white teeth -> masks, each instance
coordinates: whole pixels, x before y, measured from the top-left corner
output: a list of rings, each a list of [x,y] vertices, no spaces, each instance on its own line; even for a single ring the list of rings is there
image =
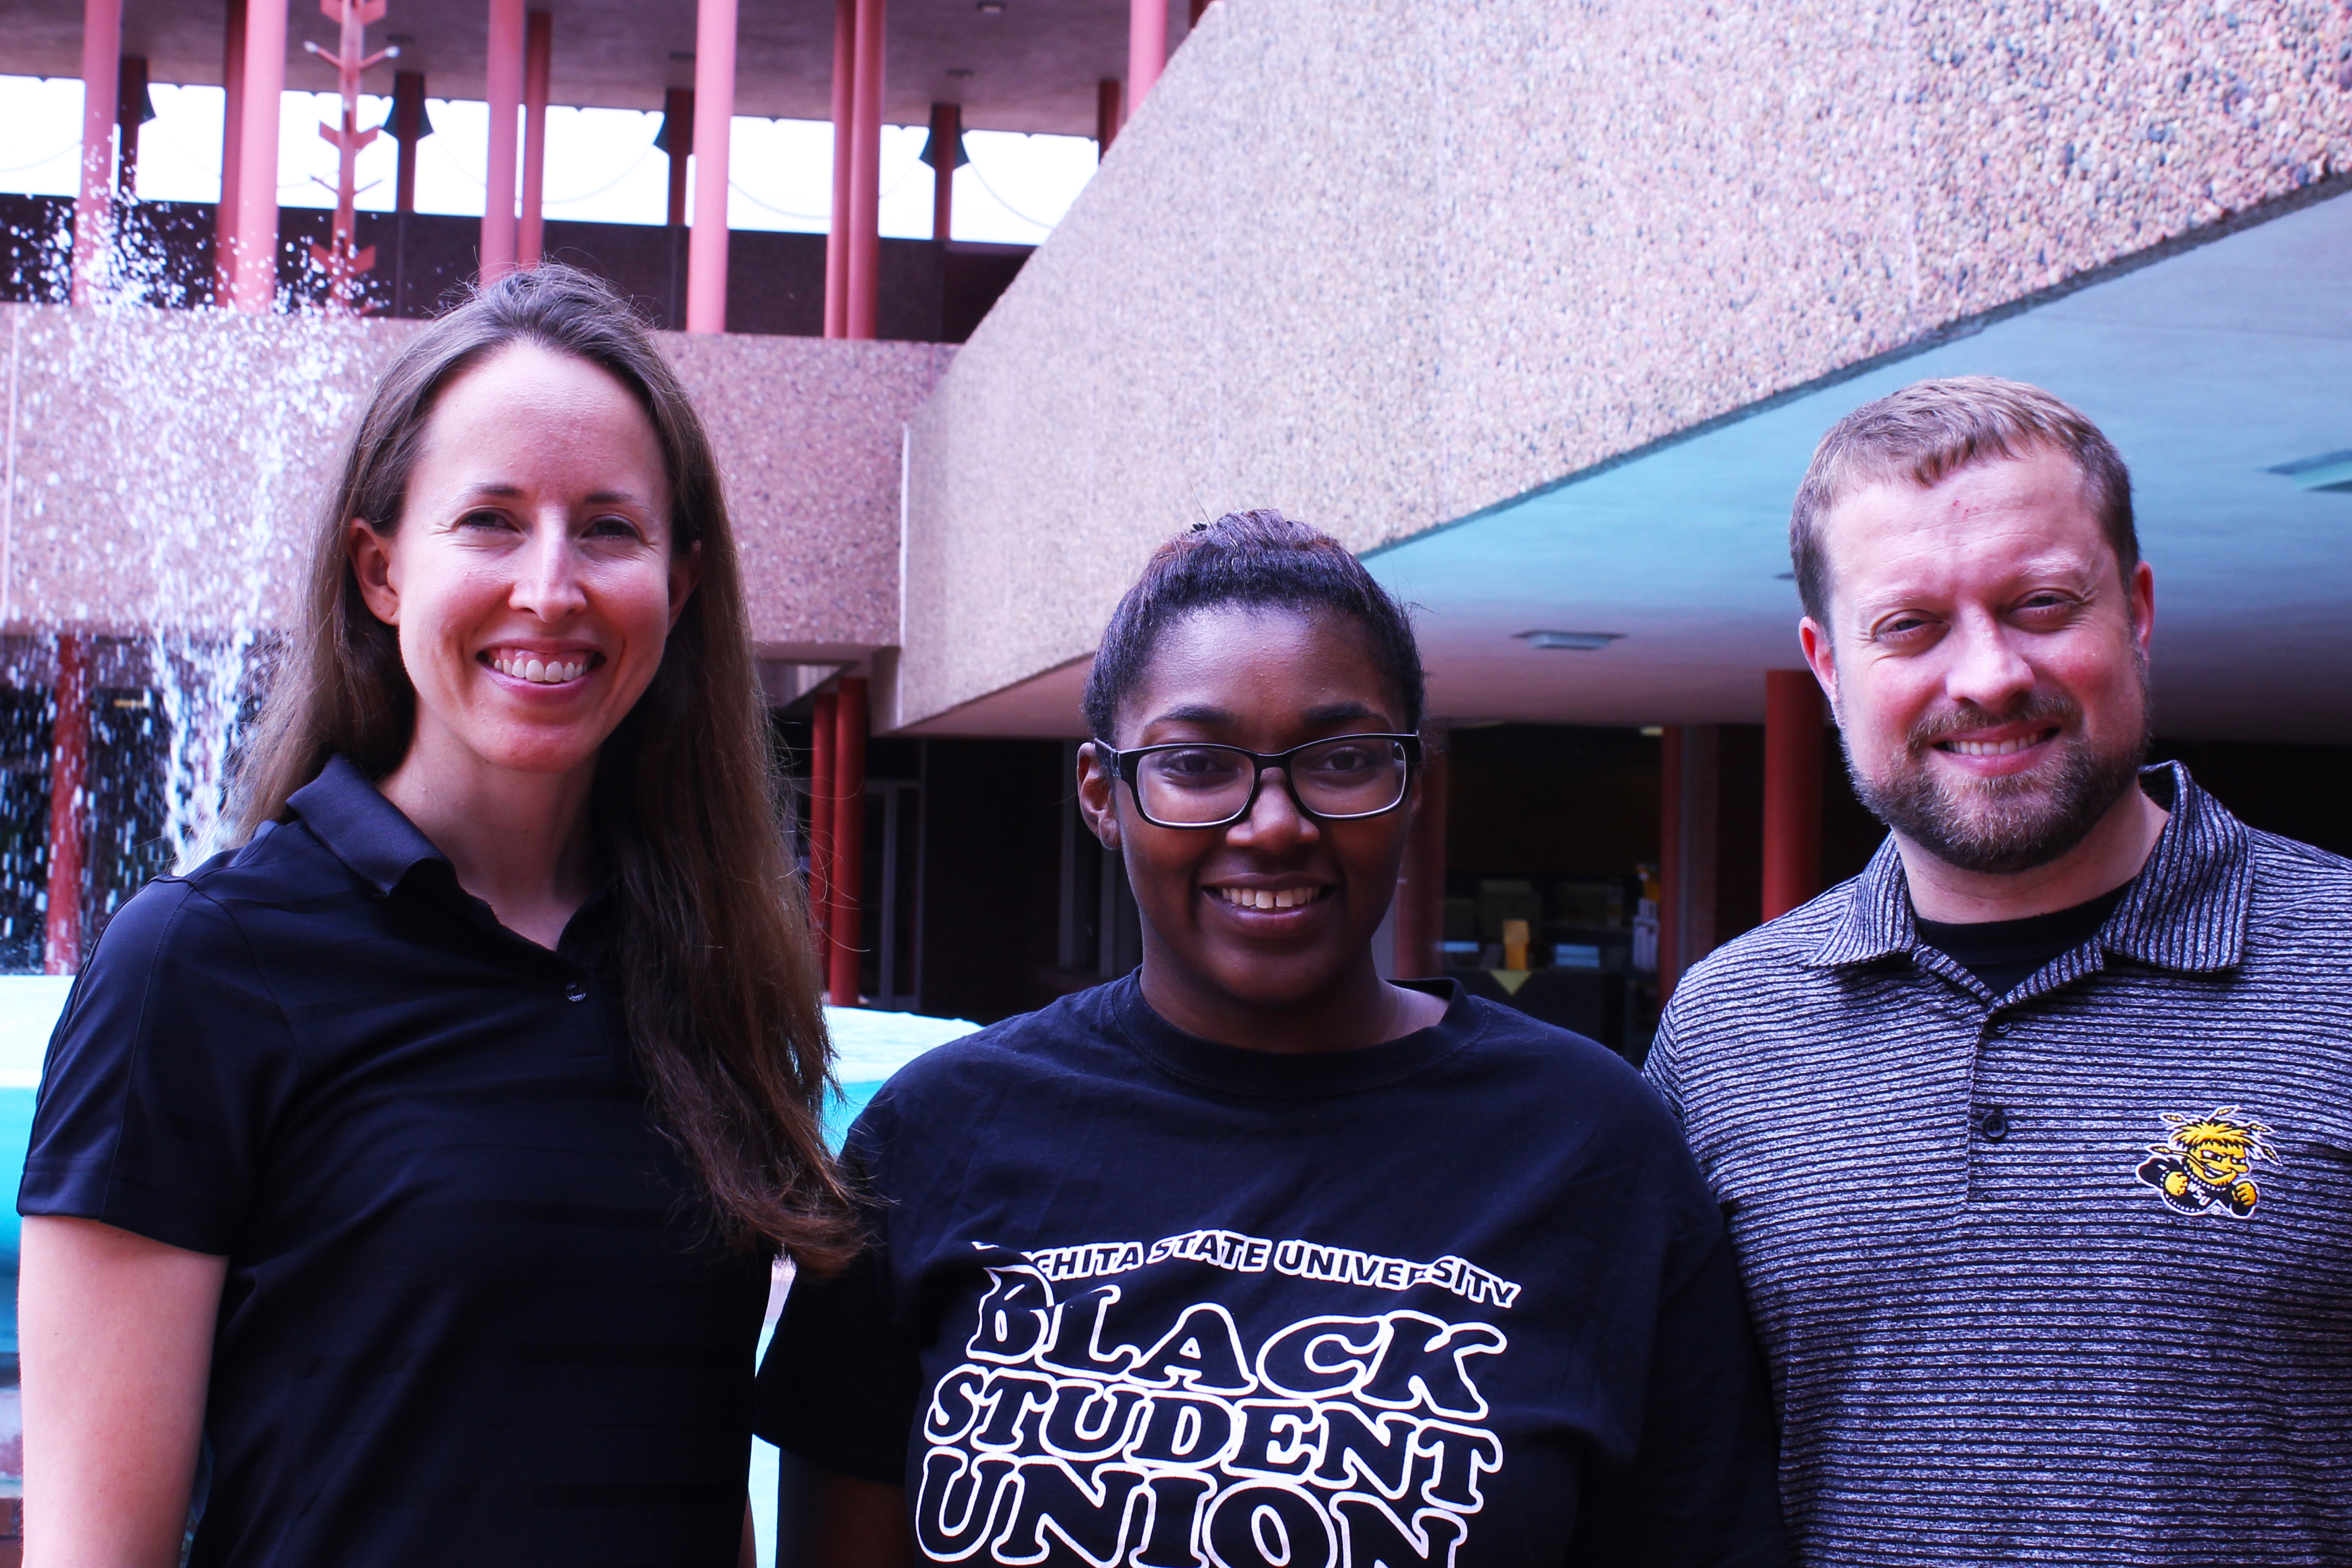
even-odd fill
[[[1285,910],[1298,907],[1313,901],[1320,890],[1313,888],[1277,889],[1222,888],[1211,889],[1227,902],[1237,907],[1263,910]]]
[[[1948,742],[1949,749],[1957,754],[1968,756],[2003,756],[2016,753],[2034,743],[2038,737],[2027,737],[1999,742],[1990,742],[1955,741]]]
[[[579,679],[589,668],[585,660],[560,660],[521,658],[503,658],[493,656],[488,662],[499,673],[541,684],[560,684]]]

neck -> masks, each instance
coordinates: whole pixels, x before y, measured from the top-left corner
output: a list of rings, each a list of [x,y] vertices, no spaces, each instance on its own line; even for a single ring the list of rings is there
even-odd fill
[[[457,749],[434,745],[421,728],[405,758],[379,787],[452,864],[460,886],[488,904],[504,925],[544,947],[555,947],[566,924],[593,889],[593,868],[588,832],[588,804],[593,782],[594,759],[563,773],[536,773],[499,767]]]
[[[1369,950],[1327,985],[1307,995],[1271,1004],[1238,996],[1207,977],[1190,974],[1147,931],[1140,982],[1145,1000],[1156,1014],[1178,1029],[1222,1044],[1276,1054],[1312,1054],[1352,1049],[1393,1039],[1436,1022],[1445,1010],[1439,999],[1390,984],[1380,977]]]
[[[2069,909],[2093,900],[2133,879],[2145,863],[2169,816],[2135,784],[2074,849],[2045,865],[2019,873],[1986,873],[1966,870],[1941,860],[1906,837],[1895,835],[1917,917],[1937,922],[1972,923],[2021,919]]]

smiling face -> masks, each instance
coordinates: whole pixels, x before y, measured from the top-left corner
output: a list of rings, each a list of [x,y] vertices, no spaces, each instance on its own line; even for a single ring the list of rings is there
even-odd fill
[[[563,774],[585,768],[654,679],[668,632],[694,586],[696,554],[674,551],[665,462],[651,421],[627,387],[603,368],[530,344],[516,344],[468,369],[443,391],[427,423],[397,530],[387,541],[360,521],[351,524],[351,555],[371,610],[397,629],[403,662],[418,696],[411,757],[462,769]]]
[[[1973,463],[1924,490],[1904,480],[1873,483],[1837,501],[1820,525],[1830,569],[1829,626],[1802,622],[1806,656],[1832,697],[1858,795],[1895,832],[1944,862],[1969,871],[2011,874],[2044,865],[2073,849],[2132,788],[2149,738],[2146,654],[2152,616],[2152,575],[2143,563],[2126,579],[2078,471],[2064,455],[2042,450],[2021,459]]]
[[[1122,852],[1145,927],[1147,983],[1183,986],[1209,1008],[1292,1006],[1327,995],[1347,980],[1370,978],[1370,943],[1393,897],[1410,822],[1412,802],[1380,816],[1335,822],[1301,816],[1278,770],[1269,770],[1248,817],[1220,828],[1165,828],[1144,821],[1128,785],[1112,782],[1087,749],[1081,771],[1080,801],[1097,837]],[[1180,742],[1212,742],[1269,754],[1335,736],[1402,731],[1401,697],[1382,679],[1363,635],[1349,620],[1326,614],[1225,606],[1192,612],[1160,633],[1143,677],[1121,704],[1112,743],[1123,749]]]

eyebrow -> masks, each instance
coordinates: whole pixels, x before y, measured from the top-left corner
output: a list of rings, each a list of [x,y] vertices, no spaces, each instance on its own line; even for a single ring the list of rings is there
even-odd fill
[[[1327,704],[1309,709],[1303,716],[1305,721],[1311,723],[1333,722],[1361,718],[1380,716],[1376,710],[1360,701],[1351,700]]]
[[[1149,722],[1185,722],[1207,725],[1229,724],[1234,721],[1234,715],[1229,710],[1209,704],[1182,704],[1157,713]],[[1378,710],[1360,701],[1347,700],[1321,705],[1307,710],[1300,717],[1307,724],[1318,724],[1380,716]]]
[[[599,490],[582,498],[583,505],[620,504],[647,505],[643,499],[632,493],[615,490]],[[520,486],[502,483],[473,485],[467,493],[476,497],[488,497],[501,499],[518,499],[524,493]]]
[[[1157,713],[1149,722],[1187,722],[1207,725],[1228,724],[1234,721],[1234,716],[1229,710],[1208,704],[1183,704]]]

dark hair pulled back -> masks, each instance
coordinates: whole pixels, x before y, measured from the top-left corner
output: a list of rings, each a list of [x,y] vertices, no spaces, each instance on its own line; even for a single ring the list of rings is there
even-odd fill
[[[490,284],[412,337],[376,386],[312,536],[307,591],[239,778],[238,837],[288,816],[288,799],[339,752],[378,779],[399,765],[414,735],[416,700],[394,630],[367,607],[350,559],[346,533],[352,520],[394,538],[438,397],[468,369],[512,345],[530,344],[597,366],[617,379],[647,414],[665,461],[676,549],[699,548],[699,582],[671,630],[651,685],[601,749],[591,806],[593,832],[620,887],[619,956],[630,1033],[661,1123],[702,1180],[721,1236],[737,1247],[777,1246],[818,1272],[839,1266],[856,1247],[849,1198],[829,1157],[819,1117],[832,1078],[813,942],[783,832],[785,808],[757,681],[739,555],[710,441],[684,388],[635,314],[599,279],[563,266],[540,265]]]
[[[1337,540],[1274,509],[1237,511],[1195,527],[1160,546],[1111,616],[1087,680],[1083,709],[1093,736],[1110,742],[1118,708],[1143,678],[1161,633],[1190,614],[1228,605],[1329,613],[1350,620],[1362,631],[1372,660],[1401,702],[1400,721],[1408,733],[1420,729],[1424,703],[1424,675],[1409,616],[1353,554]]]

